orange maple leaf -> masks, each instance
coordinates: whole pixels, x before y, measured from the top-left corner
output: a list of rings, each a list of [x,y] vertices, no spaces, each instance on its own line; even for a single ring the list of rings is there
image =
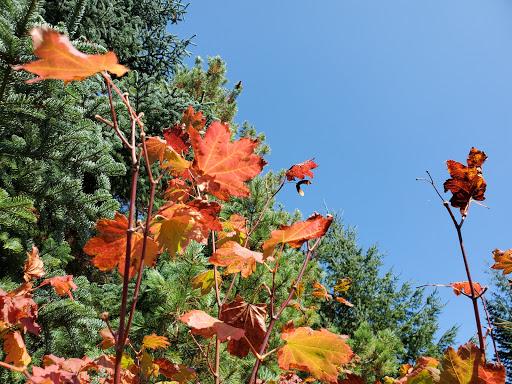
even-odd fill
[[[193,107],[189,106],[184,112],[179,124],[180,126],[184,126],[184,131],[187,132],[191,127],[199,131],[205,126],[206,122],[206,118],[203,118],[203,113],[199,111],[195,113]]]
[[[234,241],[242,245],[243,245],[247,237],[247,231],[246,218],[242,217],[243,216],[236,214],[230,215],[229,221],[223,222],[222,225],[223,230],[217,233],[218,240],[217,241],[217,247],[221,247],[225,243],[229,241]]]
[[[256,269],[256,262],[263,264],[263,257],[262,253],[252,251],[233,241],[229,241],[224,244],[210,257],[209,262],[215,265],[223,267],[227,267],[224,273],[226,275],[238,272],[241,272],[242,276],[246,278],[252,274]]]
[[[144,336],[142,344],[144,348],[156,349],[159,348],[166,348],[166,346],[171,344],[167,341],[167,337],[163,336],[158,336],[155,334],[153,334],[148,336]]]
[[[451,283],[449,287],[453,287],[454,293],[458,296],[462,293],[466,294],[467,295],[471,295],[471,289],[470,285],[468,281],[460,281],[462,282]],[[473,286],[475,293],[477,296],[482,292],[482,288],[480,284],[475,282],[474,281]]]
[[[127,239],[128,219],[117,211],[115,215],[115,220],[101,219],[96,224],[96,228],[101,234],[89,240],[83,250],[89,255],[95,256],[93,260],[94,265],[102,271],[111,270],[119,264],[119,272],[124,276],[126,253]],[[131,278],[136,275],[139,269],[143,245],[143,235],[137,231],[132,234],[131,266],[130,264],[129,277]],[[154,240],[148,237],[144,265],[150,267],[155,265],[158,252],[158,248]]]
[[[34,54],[42,60],[40,60],[13,67],[15,70],[24,69],[39,76],[25,82],[30,83],[46,79],[62,79],[67,83],[74,80],[80,81],[99,72],[105,70],[120,76],[124,75],[129,70],[124,66],[119,64],[116,55],[112,52],[108,52],[103,55],[91,55],[85,54],[77,50],[70,42],[68,37],[60,34],[54,30],[46,27],[33,28],[30,32],[34,46]]]
[[[495,249],[493,252],[493,257],[496,263],[490,268],[495,269],[503,269],[503,276],[512,272],[512,249],[506,250],[508,251],[503,251],[499,249]]]
[[[332,299],[332,295],[328,294],[327,289],[321,284],[315,281],[313,281],[313,286],[315,289],[313,290],[312,295],[318,298],[325,298],[327,302],[328,301],[331,299]]]
[[[354,355],[351,349],[344,340],[342,336],[331,333],[326,329],[315,330],[305,327],[295,329],[288,329],[288,331],[281,334],[281,338],[287,342],[277,353],[279,367],[285,370],[292,369],[296,369],[308,372],[318,380],[327,383],[337,383],[338,371],[336,367],[350,362]]]
[[[13,331],[2,337],[5,339],[3,346],[4,352],[8,355],[4,358],[6,363],[12,362],[16,367],[26,367],[31,362],[31,358],[26,349],[21,333],[18,331]]]
[[[290,226],[282,226],[281,229],[271,231],[271,238],[265,241],[262,246],[263,251],[263,256],[265,260],[272,254],[277,244],[282,243],[286,243],[293,248],[298,248],[306,241],[312,239],[322,237],[327,231],[332,223],[333,217],[328,215],[327,219],[316,212],[305,221],[298,222]]]
[[[200,310],[192,310],[178,319],[192,328],[192,334],[196,334],[208,338],[217,335],[220,341],[223,342],[234,339],[237,340],[243,337],[245,333],[244,330],[234,327],[220,320],[215,318]]]
[[[39,250],[34,244],[32,247],[32,253],[27,252],[28,258],[25,264],[24,269],[24,280],[27,282],[34,278],[43,277],[47,273],[42,269],[43,265],[43,261],[39,257]]]
[[[205,223],[205,219],[197,209],[183,204],[175,204],[168,206],[164,206],[159,213],[151,225],[150,232],[155,235],[155,240],[161,252],[167,248],[174,259],[176,252],[181,256],[192,240],[206,244],[210,229]]]
[[[61,296],[68,294],[72,301],[73,297],[71,293],[71,289],[76,289],[79,287],[72,281],[73,275],[68,275],[66,276],[56,276],[52,278],[45,279],[42,283],[41,286],[48,284],[52,285],[57,293]]]
[[[451,178],[445,181],[444,186],[445,193],[449,190],[453,195],[450,201],[451,205],[456,208],[460,208],[461,213],[464,212],[471,198],[478,201],[485,200],[484,194],[486,189],[486,184],[482,176],[481,168],[487,157],[484,152],[471,148],[467,161],[467,167],[460,163],[453,160],[446,161]]]
[[[189,136],[187,132],[183,128],[185,124],[180,125],[176,124],[172,127],[164,128],[163,132],[167,145],[169,146],[178,153],[182,153],[187,154],[189,149],[191,145],[189,141]]]
[[[313,178],[314,176],[311,170],[319,166],[314,162],[314,158],[301,163],[294,165],[287,170],[285,174],[288,181],[292,181],[298,178],[302,180],[307,176]]]
[[[212,195],[221,200],[230,201],[230,196],[245,197],[250,195],[249,189],[244,183],[258,175],[262,170],[266,162],[263,158],[253,153],[259,141],[245,138],[230,143],[231,133],[227,124],[214,122],[208,128],[203,139],[195,128],[190,128],[189,133],[195,156],[192,167],[197,183],[204,189],[208,189]]]

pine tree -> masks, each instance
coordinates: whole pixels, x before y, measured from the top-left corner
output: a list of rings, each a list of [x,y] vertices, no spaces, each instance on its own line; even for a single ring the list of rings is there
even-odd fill
[[[505,366],[507,370],[507,384],[512,383],[512,295],[512,290],[509,281],[503,276],[494,270],[494,276],[493,281],[497,289],[493,290],[491,294],[490,299],[487,304],[491,319],[494,327],[493,332],[496,341],[498,345],[498,352],[500,360]]]
[[[399,277],[389,270],[382,275],[383,255],[378,252],[377,245],[365,250],[357,246],[356,229],[345,226],[337,213],[330,230],[322,240],[317,253],[319,261],[325,268],[325,282],[328,287],[334,287],[338,279],[348,278],[352,280],[350,287],[342,296],[355,306],[351,307],[336,302],[322,306],[322,314],[338,332],[347,334],[355,339],[354,345],[365,345],[358,340],[357,330],[365,323],[371,326],[360,335],[371,331],[375,336],[386,329],[389,333],[386,337],[393,335],[397,340],[389,344],[390,348],[397,344],[403,344],[404,350],[395,349],[397,359],[392,359],[393,363],[414,363],[420,354],[436,357],[441,356],[446,345],[452,342],[457,328],[453,327],[436,342],[432,337],[439,328],[437,318],[443,306],[435,291],[426,297],[423,289],[413,289],[410,281],[401,284]],[[376,370],[369,363],[364,369],[368,371]],[[355,353],[365,353],[355,348]]]

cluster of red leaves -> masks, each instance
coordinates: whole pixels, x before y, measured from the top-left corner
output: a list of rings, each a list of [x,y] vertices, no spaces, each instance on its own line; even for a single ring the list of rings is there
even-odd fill
[[[461,214],[465,211],[470,199],[481,201],[485,200],[484,194],[486,189],[486,184],[482,176],[482,165],[487,158],[484,152],[471,148],[467,161],[467,166],[453,160],[446,161],[451,178],[445,181],[444,186],[445,192],[449,190],[453,195],[450,202],[453,207],[460,208]]]

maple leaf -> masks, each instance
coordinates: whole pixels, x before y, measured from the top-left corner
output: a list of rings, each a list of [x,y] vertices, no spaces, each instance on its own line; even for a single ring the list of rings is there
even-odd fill
[[[188,131],[190,128],[194,128],[195,130],[199,131],[205,126],[206,122],[206,118],[203,118],[203,113],[201,112],[194,113],[194,110],[192,106],[189,106],[184,112],[179,124],[180,126],[185,125],[184,131]]]
[[[158,137],[149,137],[145,141],[149,164],[152,164],[158,160],[160,161],[162,169],[169,168],[170,174],[177,177],[182,175],[184,171],[190,167],[190,163],[181,156],[166,143],[165,141]]]
[[[4,353],[7,354],[4,361],[8,363],[12,362],[14,366],[19,367],[26,367],[31,362],[31,358],[26,349],[21,333],[18,331],[13,331],[2,337],[5,339],[3,346]]]
[[[188,186],[186,181],[179,179],[173,179],[168,182],[167,188],[164,193],[165,198],[176,203],[185,203],[192,195],[192,189]]]
[[[400,373],[401,377],[397,382],[397,384],[433,384],[433,381],[429,372],[429,368],[436,368],[439,364],[439,360],[430,357],[426,357],[420,356],[417,361],[414,367],[409,364],[402,365],[400,369]]]
[[[305,221],[298,222],[289,226],[282,226],[281,229],[271,231],[271,238],[265,241],[262,246],[264,260],[271,256],[278,243],[286,243],[293,248],[299,248],[305,241],[324,236],[332,223],[333,217],[329,215],[325,218],[316,212]]]
[[[112,52],[108,52],[103,55],[91,55],[85,54],[77,50],[70,42],[68,37],[60,34],[54,30],[46,27],[33,28],[30,32],[33,41],[34,53],[40,60],[13,67],[14,70],[24,69],[39,76],[25,82],[30,83],[46,79],[60,79],[64,80],[66,84],[71,81],[76,80],[80,81],[99,72],[105,70],[120,76],[124,75],[129,70],[124,66],[119,64],[116,55]]]
[[[174,259],[176,252],[181,256],[189,244],[192,239],[200,243],[206,244],[209,233],[209,229],[204,223],[204,219],[200,212],[194,208],[183,204],[175,204],[170,206],[165,206],[160,210],[159,214],[151,224],[150,233],[155,235],[155,240],[160,250],[169,249],[170,254]]]
[[[155,334],[153,334],[148,336],[144,336],[142,344],[144,348],[156,349],[159,348],[166,348],[166,346],[171,344],[167,341],[167,337],[163,336],[158,336]]]
[[[71,293],[71,289],[76,289],[79,287],[72,281],[73,275],[68,275],[66,276],[56,276],[52,278],[45,279],[40,286],[43,286],[47,284],[51,284],[55,289],[59,296],[68,295],[73,301],[73,297]]]
[[[355,306],[347,300],[342,297],[336,297],[336,300],[350,307],[351,307]]]
[[[96,228],[101,234],[89,240],[83,249],[88,255],[95,256],[93,260],[94,265],[102,271],[111,270],[119,264],[119,271],[124,277],[126,254],[128,221],[126,217],[120,213],[116,212],[114,220],[102,219],[96,223]],[[131,243],[132,245],[129,274],[130,278],[134,277],[138,272],[142,255],[143,241],[143,235],[138,232],[133,232]],[[148,236],[144,264],[144,266],[151,267],[155,265],[158,252],[158,247],[154,240]]]
[[[24,280],[27,282],[34,278],[40,278],[47,273],[42,269],[43,265],[43,261],[39,257],[39,250],[34,244],[32,247],[32,253],[27,252],[28,258],[25,264],[24,269]]]
[[[220,315],[220,319],[230,325],[244,330],[246,337],[256,350],[260,350],[267,330],[265,320],[267,313],[267,306],[265,303],[255,304],[247,303],[241,296],[237,295],[234,301],[222,305],[222,310]],[[250,347],[247,341],[243,338],[236,340],[230,340],[227,347],[228,352],[232,355],[241,358],[246,357],[249,353]]]
[[[181,321],[192,327],[192,334],[196,334],[208,338],[212,337],[213,335],[217,335],[220,341],[223,342],[233,339],[237,340],[243,337],[245,332],[242,329],[236,328],[199,310],[193,310],[188,312],[179,319]]]
[[[195,156],[192,167],[197,183],[206,188],[216,197],[221,200],[230,201],[230,196],[245,197],[250,195],[249,189],[244,183],[258,175],[262,170],[266,162],[263,158],[253,153],[259,141],[246,138],[230,143],[231,133],[227,125],[214,121],[207,130],[203,139],[195,128],[190,128],[189,133]]]
[[[196,199],[191,201],[186,204],[189,207],[193,208],[199,212],[202,217],[200,223],[213,231],[222,231],[222,226],[217,216],[220,212],[222,207],[219,203],[215,202],[209,202],[205,200],[200,199]]]
[[[179,364],[174,363],[166,358],[162,358],[154,361],[159,367],[159,372],[164,376],[169,379],[174,380],[181,384],[183,383],[186,384],[189,380],[193,380],[196,376],[195,370],[191,368],[186,367],[185,365]]]
[[[209,262],[215,265],[223,267],[227,267],[224,273],[224,275],[240,272],[245,279],[252,274],[256,269],[256,262],[263,264],[263,257],[262,253],[252,251],[233,241],[229,241],[225,243],[210,257]]]
[[[334,287],[334,291],[337,293],[343,293],[347,291],[350,287],[350,285],[352,281],[350,278],[339,278],[336,283]]]
[[[338,380],[337,384],[366,384],[366,382],[359,376],[355,374],[351,373],[347,373],[347,379]]]
[[[314,158],[301,163],[294,165],[287,170],[285,174],[288,181],[292,181],[298,178],[302,180],[307,176],[313,178],[314,176],[311,170],[319,166],[314,162]]]
[[[193,278],[192,285],[193,289],[201,289],[201,295],[206,295],[212,290],[215,285],[214,275],[214,270],[212,269],[201,273]],[[218,282],[219,287],[223,282],[219,275],[217,276]]]
[[[234,241],[242,245],[244,244],[247,236],[247,232],[246,219],[240,215],[236,214],[230,215],[229,221],[223,222],[222,225],[223,230],[217,233],[218,240],[217,241],[217,247],[221,247],[222,245],[228,241]]]
[[[470,285],[468,281],[460,281],[462,282],[451,283],[449,287],[452,287],[455,294],[458,296],[462,293],[466,294],[467,295],[471,295],[471,289]],[[482,291],[482,286],[478,283],[473,283],[473,287],[476,295],[478,296]]]
[[[478,201],[485,200],[484,194],[486,189],[486,185],[481,173],[481,167],[487,158],[484,152],[471,148],[467,161],[467,167],[460,163],[453,160],[446,161],[451,178],[445,181],[444,186],[445,193],[449,190],[453,195],[450,202],[453,207],[460,208],[461,213],[464,212],[471,198]]]
[[[105,328],[98,332],[103,339],[98,346],[101,346],[103,350],[107,349],[115,345],[115,340],[114,336],[110,330],[109,328]]]
[[[318,298],[325,298],[328,302],[331,298],[332,300],[332,295],[328,294],[326,288],[321,284],[315,281],[313,281],[313,287],[315,288],[312,293],[312,295]]]
[[[163,133],[167,145],[171,147],[175,151],[178,153],[188,154],[188,150],[191,146],[188,133],[181,127],[186,126],[183,124],[175,124],[172,128],[164,128]]]
[[[34,296],[29,293],[32,287],[32,282],[24,283],[24,284],[14,291],[5,292],[0,289],[0,331],[8,327],[19,326],[25,333],[30,332],[39,335],[40,327],[35,321],[37,317],[37,305],[32,298]]]
[[[334,334],[325,329],[321,329],[316,331],[306,327],[300,327],[281,334],[281,338],[288,342],[278,350],[277,354],[279,367],[286,370],[291,369],[296,369],[309,372],[314,377],[320,381],[328,383],[337,383],[338,371],[336,366],[349,363],[354,355],[351,349],[342,338],[342,336]]]
[[[443,370],[438,374],[431,375],[434,382],[445,384],[505,384],[505,366],[498,364],[486,363],[485,358],[477,346],[472,343],[466,343],[458,348],[457,353],[452,347],[448,347],[443,356],[442,365]]]
[[[512,272],[512,249],[506,250],[508,251],[503,251],[499,249],[495,249],[493,252],[493,257],[496,263],[490,268],[495,269],[503,269],[503,276]]]

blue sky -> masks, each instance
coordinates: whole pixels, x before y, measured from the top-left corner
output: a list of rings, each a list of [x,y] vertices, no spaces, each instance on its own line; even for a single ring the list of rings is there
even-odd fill
[[[511,205],[512,73],[512,2],[501,0],[487,2],[472,0],[433,0],[427,1],[393,0],[278,1],[272,4],[252,1],[191,1],[185,23],[169,30],[184,38],[196,34],[191,52],[204,58],[219,55],[227,62],[231,85],[241,80],[244,90],[239,99],[238,123],[247,120],[265,134],[272,149],[268,169],[279,170],[314,157],[318,165],[312,185],[304,187],[306,197],[300,197],[291,185],[277,197],[289,211],[298,208],[307,218],[314,210],[325,213],[325,207],[343,213],[345,223],[357,227],[361,247],[377,243],[387,254],[385,267],[418,284],[442,284],[467,280],[454,227],[440,200],[429,184],[414,180],[429,169],[439,189],[449,176],[444,161],[450,159],[464,163],[471,147],[485,151],[489,158],[482,168],[488,186],[485,203],[491,210],[474,205],[463,227],[463,234],[474,281],[487,285],[491,276],[484,272],[492,262],[492,249],[512,249],[510,231]],[[462,325],[457,342],[464,343],[475,333],[475,322],[470,300],[454,296],[451,290],[441,287],[440,294],[447,305],[441,318],[443,330],[455,323]]]

